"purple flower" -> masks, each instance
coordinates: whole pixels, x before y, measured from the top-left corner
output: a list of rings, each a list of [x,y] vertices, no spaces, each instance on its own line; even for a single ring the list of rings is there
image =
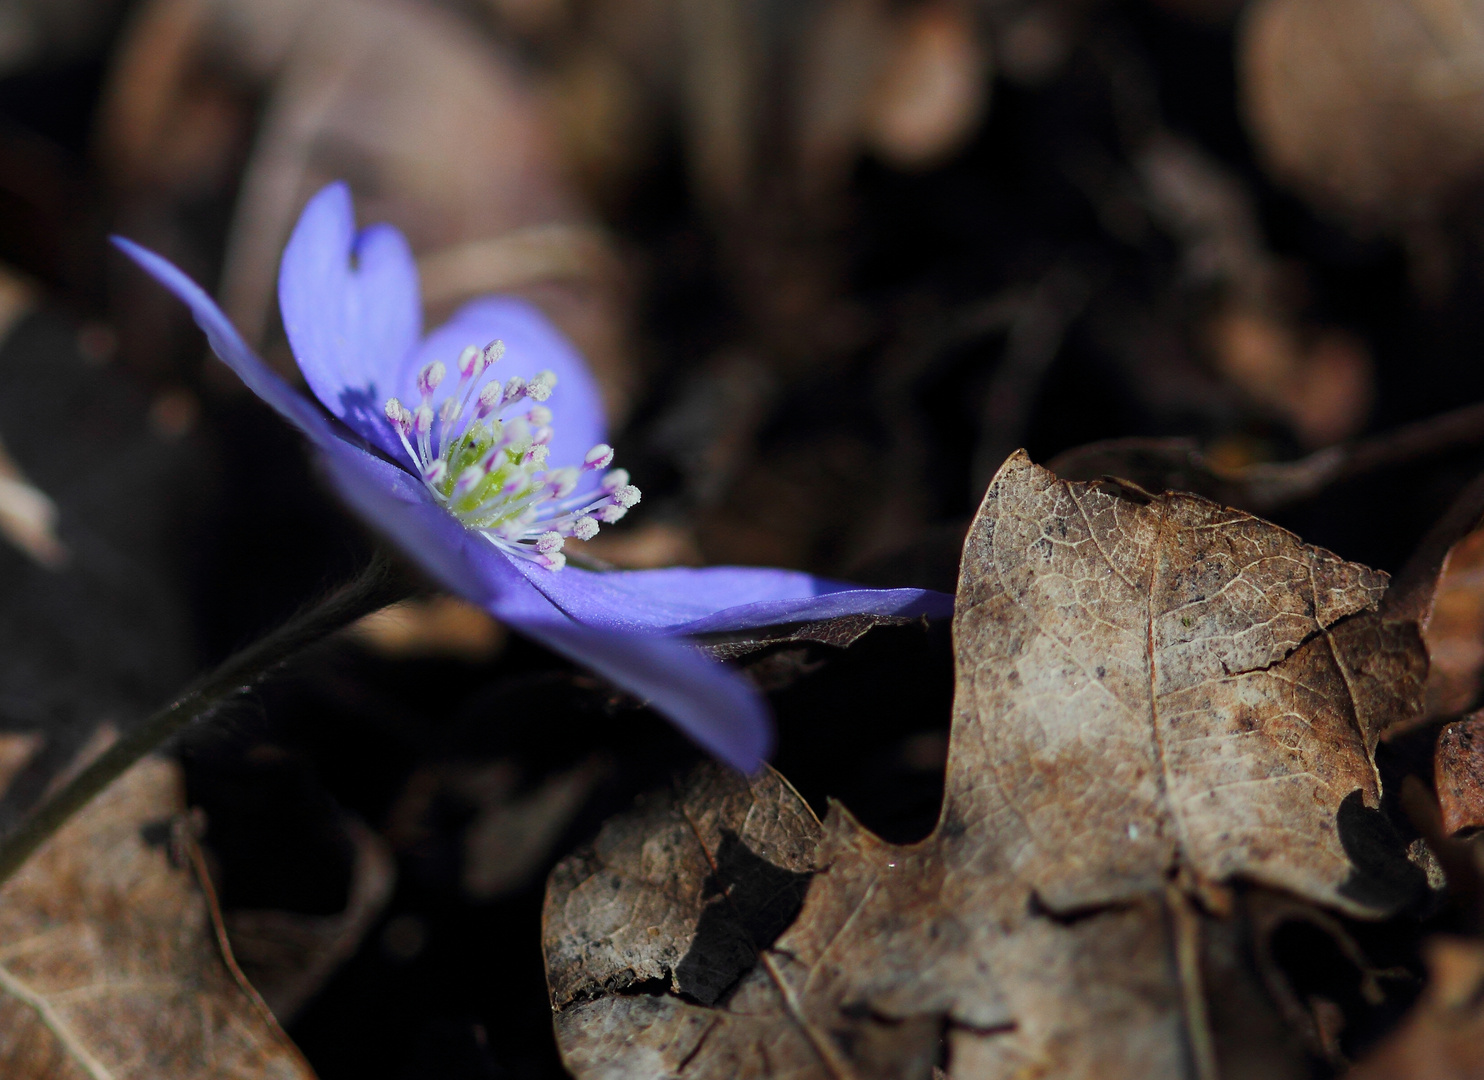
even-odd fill
[[[120,237],[114,243],[188,305],[216,353],[256,394],[309,437],[340,495],[443,585],[524,633],[642,698],[718,757],[743,770],[755,769],[771,747],[771,728],[764,705],[745,678],[710,659],[683,637],[859,613],[938,616],[952,613],[952,596],[917,589],[865,590],[792,571],[734,567],[597,572],[566,565],[561,548],[567,536],[587,537],[624,514],[640,497],[624,470],[612,470],[598,390],[574,347],[532,306],[516,298],[490,297],[471,302],[424,338],[417,272],[408,244],[398,230],[382,224],[357,232],[348,188],[334,183],[310,200],[284,252],[278,295],[287,336],[308,385],[330,416],[284,382],[250,349],[209,296],[167,260]]]

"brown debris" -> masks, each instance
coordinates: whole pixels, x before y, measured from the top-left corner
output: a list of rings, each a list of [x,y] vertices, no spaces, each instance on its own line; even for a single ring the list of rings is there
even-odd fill
[[[545,933],[549,980],[564,1061],[580,1077],[699,1076],[928,1077],[946,1044],[948,1077],[1183,1077],[1303,1074],[1279,1037],[1259,1040],[1267,1057],[1259,1068],[1251,1040],[1232,1033],[1279,1024],[1235,956],[1227,925],[1207,913],[1230,911],[1229,880],[1262,882],[1343,911],[1372,918],[1397,907],[1417,882],[1373,871],[1405,860],[1365,827],[1381,794],[1371,753],[1380,731],[1417,708],[1424,659],[1415,627],[1384,622],[1377,612],[1387,579],[1252,517],[1182,493],[1141,499],[1095,484],[1064,483],[1017,453],[992,483],[966,544],[954,628],[959,677],[944,804],[937,830],[923,843],[899,848],[876,839],[836,804],[815,837],[806,806],[771,773],[749,782],[713,769],[607,825],[592,848],[561,863],[548,885]],[[756,914],[776,916],[813,872],[796,916],[780,927]]]
[[[312,1080],[312,1072],[221,949],[219,929],[209,894],[203,896],[189,834],[171,824],[185,808],[178,766],[147,759],[70,821],[0,892],[0,1074],[8,1080],[99,1080],[104,1077],[147,1077],[168,1080],[235,1078],[255,1080]]]
[[[1435,755],[1435,784],[1442,811],[1443,830],[1450,836],[1484,827],[1484,714],[1475,714],[1467,718],[1449,724],[1440,732]]]

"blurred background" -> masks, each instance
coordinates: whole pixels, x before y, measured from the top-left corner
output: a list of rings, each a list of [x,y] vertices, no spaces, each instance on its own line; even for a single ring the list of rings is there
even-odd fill
[[[734,562],[791,566],[877,584],[954,588],[959,545],[989,478],[1017,446],[1064,473],[1190,487],[1263,513],[1344,556],[1394,571],[1484,459],[1484,263],[1484,1],[1464,0],[0,0],[0,728],[28,747],[8,770],[0,826],[12,823],[67,761],[363,563],[375,542],[325,493],[294,436],[211,359],[183,307],[107,247],[115,231],[162,252],[203,283],[285,376],[296,376],[275,308],[277,257],[304,201],[329,179],[349,181],[362,222],[393,221],[417,252],[430,326],[472,296],[509,291],[531,298],[579,344],[602,382],[620,458],[646,493],[642,509],[591,547],[623,567]],[[657,720],[459,603],[427,596],[369,620],[293,668],[218,732],[192,735],[180,748],[241,961],[323,1078],[558,1077],[537,946],[541,881],[554,859],[693,752]],[[841,647],[793,643],[756,652],[752,667],[781,716],[780,767],[816,805],[835,795],[890,840],[924,835],[936,816],[952,684],[946,630],[891,626]],[[1458,678],[1436,710],[1458,712],[1478,697],[1482,579],[1451,648]]]

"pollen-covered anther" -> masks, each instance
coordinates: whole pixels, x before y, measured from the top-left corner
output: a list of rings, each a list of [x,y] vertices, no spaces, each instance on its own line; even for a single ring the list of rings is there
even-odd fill
[[[458,359],[458,367],[462,380],[472,379],[483,367],[482,354],[481,350],[472,344],[464,348]]]
[[[538,469],[546,466],[550,451],[547,445],[538,443],[533,445],[525,454],[523,459],[525,463]]]
[[[494,380],[483,387],[478,394],[477,401],[476,415],[479,419],[483,419],[498,409],[503,399],[503,386],[499,380]]]
[[[426,482],[435,486],[441,483],[447,473],[447,462],[440,458],[433,461],[423,470],[423,477]]]
[[[605,474],[600,483],[600,489],[606,494],[610,494],[629,483],[630,475],[626,469],[618,468]]]
[[[412,414],[396,397],[388,399],[385,405],[385,414],[388,420],[404,435],[408,434],[412,428]]]
[[[560,570],[566,565],[567,559],[563,553],[559,552],[555,552],[548,554],[538,554],[537,561],[548,569],[555,571]]]
[[[557,383],[557,376],[549,370],[542,370],[526,385],[526,393],[533,401],[542,402],[548,400]]]
[[[507,404],[515,401],[525,396],[527,388],[527,382],[519,376],[513,376],[506,384],[504,389],[503,400]]]
[[[641,502],[642,494],[639,488],[631,484],[626,484],[613,492],[611,496],[613,503],[627,510]]]
[[[583,516],[576,519],[571,526],[572,535],[579,540],[591,540],[599,531],[599,524],[597,520],[588,516]]]
[[[466,495],[481,483],[487,474],[487,469],[478,462],[465,468],[459,475],[452,492],[452,498],[459,498]]]
[[[505,355],[506,347],[503,340],[495,339],[487,344],[482,351],[483,364],[486,368],[498,362]]]
[[[531,424],[539,427],[551,424],[553,417],[551,410],[543,405],[535,405],[527,412],[526,417]]]
[[[551,471],[547,477],[547,482],[552,491],[553,497],[557,499],[566,498],[575,489],[579,476],[578,470],[571,467],[565,467]]]
[[[610,503],[599,507],[593,511],[593,516],[603,523],[614,523],[622,519],[628,513],[627,508],[616,504]]]
[[[564,547],[565,539],[558,531],[550,530],[541,534],[536,541],[536,550],[544,555],[550,555],[560,551]]]
[[[418,389],[424,399],[429,398],[441,384],[446,374],[446,365],[440,361],[434,361],[425,366],[419,373],[417,380]]]
[[[417,408],[412,414],[413,428],[420,437],[430,432],[433,425],[434,415],[431,406],[425,403]]]
[[[606,444],[601,443],[592,447],[584,457],[584,468],[591,470],[606,469],[611,464],[614,457],[614,451],[612,447]]]

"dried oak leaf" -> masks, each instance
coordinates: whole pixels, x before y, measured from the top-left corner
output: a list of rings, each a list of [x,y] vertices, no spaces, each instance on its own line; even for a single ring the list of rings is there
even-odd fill
[[[148,760],[134,768],[57,833],[0,892],[0,1074],[8,1080],[313,1080],[313,1073],[220,948],[221,932],[210,900],[198,886],[189,840],[171,821],[185,808],[179,767],[163,760]]]
[[[837,804],[817,827],[803,802],[772,773],[749,781],[712,770],[606,826],[594,844],[553,871],[546,902],[545,949],[558,1038],[566,1063],[580,1078],[657,1076],[926,1077],[946,1051],[948,1076],[1203,1077],[1247,1052],[1226,1015],[1241,986],[1224,924],[1201,912],[1227,903],[1230,879],[1261,882],[1356,915],[1377,917],[1409,898],[1419,881],[1381,815],[1372,748],[1381,729],[1417,709],[1425,660],[1415,623],[1387,623],[1376,611],[1387,580],[1253,517],[1183,493],[1138,501],[1095,484],[1065,483],[1016,453],[992,482],[966,543],[954,627],[958,680],[943,810],[935,833],[918,845],[892,846],[871,835]]]

